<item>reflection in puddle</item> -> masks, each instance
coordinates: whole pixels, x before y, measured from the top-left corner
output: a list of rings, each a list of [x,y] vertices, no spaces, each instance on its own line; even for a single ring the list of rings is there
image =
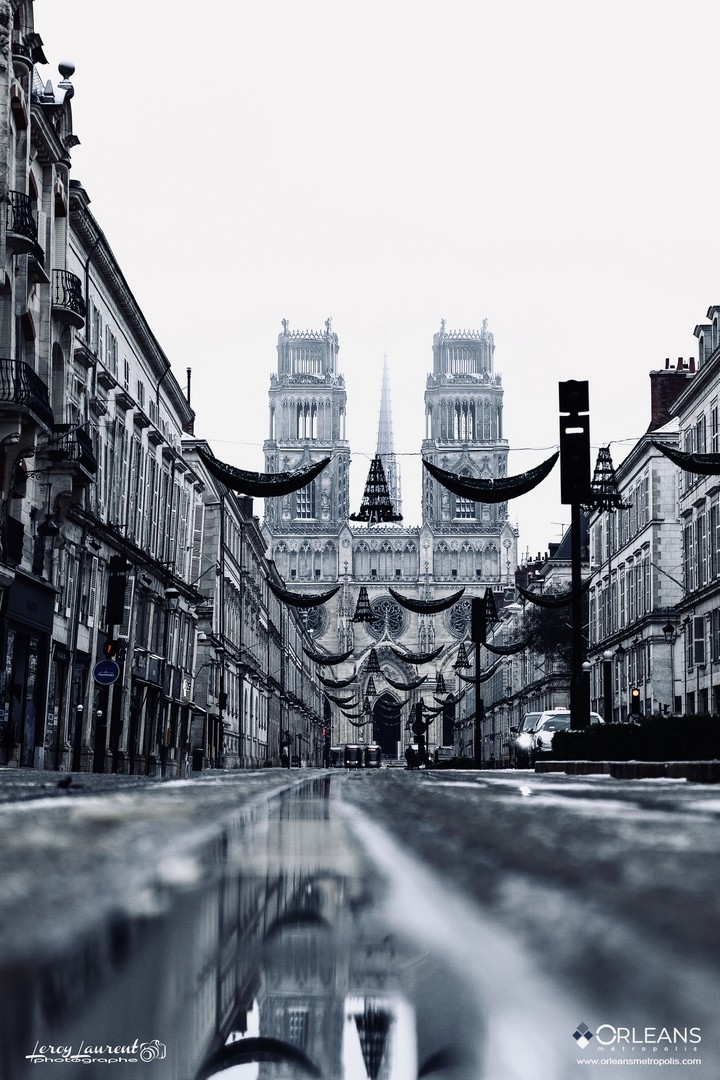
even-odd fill
[[[234,898],[242,932],[236,948],[229,939],[228,950],[234,959],[220,979],[220,1025],[197,1080],[220,1076],[228,1080],[284,1080],[317,1076],[329,1080],[414,1080],[425,1076],[443,1080],[477,1080],[480,1076],[478,1015],[466,986],[432,953],[431,942],[408,938],[383,909],[384,887],[342,815],[334,813],[329,778],[321,778],[270,805],[268,816],[243,835],[241,874],[223,890],[225,903]]]

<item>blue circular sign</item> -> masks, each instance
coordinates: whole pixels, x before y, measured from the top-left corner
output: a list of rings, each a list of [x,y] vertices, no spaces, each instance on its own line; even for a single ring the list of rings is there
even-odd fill
[[[99,661],[95,666],[93,674],[96,682],[102,685],[109,685],[113,683],[118,679],[120,672],[120,668],[117,662],[112,659]]]

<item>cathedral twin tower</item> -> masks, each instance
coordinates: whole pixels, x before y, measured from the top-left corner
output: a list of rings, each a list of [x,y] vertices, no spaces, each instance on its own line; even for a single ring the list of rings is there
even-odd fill
[[[339,341],[329,318],[323,331],[291,331],[286,319],[277,341],[278,365],[269,389],[270,427],[264,450],[267,472],[296,469],[328,456],[332,462],[312,483],[292,494],[265,501],[265,523],[273,558],[286,584],[297,591],[317,591],[318,584],[344,583],[336,619],[322,608],[309,609],[317,640],[329,651],[347,645],[353,634],[348,622],[359,586],[366,586],[375,619],[367,628],[398,641],[410,632],[406,647],[417,647],[419,626],[399,628],[407,623],[406,612],[396,612],[389,587],[416,598],[433,599],[466,586],[468,599],[445,620],[451,636],[458,638],[471,595],[479,595],[488,585],[497,591],[510,582],[517,560],[517,535],[507,518],[507,504],[480,504],[454,496],[423,470],[421,526],[406,526],[401,520],[400,477],[394,452],[387,363],[383,375],[376,458],[385,493],[395,513],[391,524],[351,512],[349,483],[350,447],[346,437],[347,393],[338,362]],[[506,475],[508,448],[502,429],[503,384],[493,368],[494,340],[485,322],[480,331],[449,331],[443,321],[433,340],[433,370],[427,377],[425,393],[425,434],[421,448],[423,458],[462,475],[494,479]]]

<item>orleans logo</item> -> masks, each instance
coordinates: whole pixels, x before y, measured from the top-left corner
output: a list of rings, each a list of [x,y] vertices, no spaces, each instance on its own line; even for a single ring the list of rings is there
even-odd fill
[[[573,1033],[573,1037],[577,1042],[580,1047],[584,1049],[587,1046],[594,1036],[594,1034],[585,1023],[580,1023]]]

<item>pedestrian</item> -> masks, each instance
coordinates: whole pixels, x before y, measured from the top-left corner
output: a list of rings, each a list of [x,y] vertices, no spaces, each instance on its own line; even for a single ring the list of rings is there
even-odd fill
[[[406,766],[410,771],[415,767],[416,762],[415,759],[415,753],[413,747],[409,744],[405,752]]]

